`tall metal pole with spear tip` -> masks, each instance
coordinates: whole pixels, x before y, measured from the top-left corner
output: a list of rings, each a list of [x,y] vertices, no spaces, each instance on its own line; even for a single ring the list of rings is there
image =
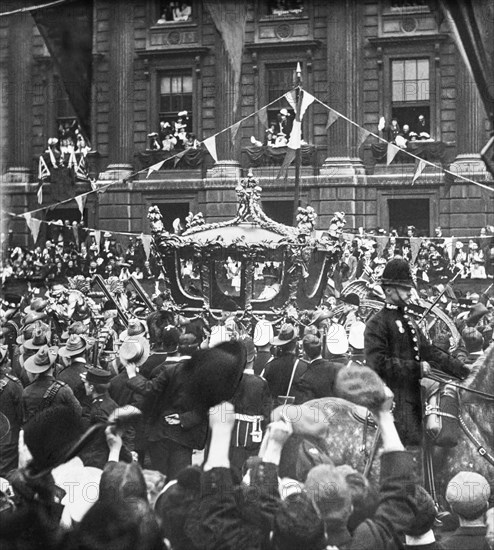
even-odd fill
[[[295,171],[294,194],[293,226],[296,226],[297,222],[296,220],[298,209],[300,205],[300,175],[301,155],[300,142],[295,152]],[[295,120],[300,120],[301,105],[302,99],[301,85],[302,83],[302,73],[300,64],[298,61],[296,71],[296,107]]]

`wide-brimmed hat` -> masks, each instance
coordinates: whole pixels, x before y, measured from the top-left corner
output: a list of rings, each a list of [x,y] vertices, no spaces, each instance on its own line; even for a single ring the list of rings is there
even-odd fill
[[[262,320],[257,322],[255,326],[254,333],[254,344],[259,347],[265,346],[269,344],[274,338],[273,327],[271,323],[267,320]]]
[[[36,322],[21,326],[19,331],[21,331],[19,335],[16,339],[16,343],[19,345],[23,345],[25,341],[33,337],[33,334],[36,329],[40,328],[46,332],[48,339],[51,335],[50,327],[46,324],[41,321],[36,321]]]
[[[48,305],[48,301],[44,298],[39,297],[32,300],[29,306],[25,307],[24,310],[25,313],[28,314],[32,312],[43,312],[43,311],[46,307]]]
[[[124,366],[130,363],[140,366],[145,363],[149,356],[150,348],[149,341],[143,336],[136,335],[128,337],[122,344],[119,351],[119,356],[120,360]]]
[[[349,343],[346,331],[343,325],[339,324],[333,324],[329,326],[326,337],[326,345],[327,349],[331,354],[336,355],[340,355],[345,354],[348,350]]]
[[[399,286],[407,288],[415,288],[415,284],[413,280],[409,263],[403,259],[399,258],[394,258],[387,263],[382,274],[380,282],[382,286]]]
[[[48,336],[47,331],[38,325],[36,325],[32,334],[32,338],[29,339],[23,343],[24,348],[31,350],[35,350],[39,349],[45,345],[48,345]]]
[[[32,356],[25,360],[24,365],[24,369],[28,372],[35,374],[39,374],[45,372],[54,364],[58,354],[58,347],[49,347],[45,345],[38,350],[36,354]]]
[[[87,349],[88,345],[85,338],[79,334],[71,334],[68,339],[66,345],[59,350],[59,355],[63,357],[72,357],[80,354]]]
[[[141,335],[145,335],[147,328],[145,324],[141,321],[137,319],[131,319],[128,324],[128,328],[121,333],[119,337],[120,341],[124,341],[127,337]]]
[[[47,315],[45,312],[42,312],[30,311],[23,320],[21,327],[21,331],[22,330],[27,326],[41,320],[46,319]]]
[[[276,346],[283,346],[297,339],[298,335],[294,325],[286,323],[282,325],[278,334],[272,341],[272,344]]]

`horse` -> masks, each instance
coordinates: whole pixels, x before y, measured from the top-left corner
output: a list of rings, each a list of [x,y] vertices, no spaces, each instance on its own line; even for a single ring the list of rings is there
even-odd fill
[[[430,446],[434,469],[434,486],[439,505],[444,506],[444,496],[449,480],[460,471],[474,471],[483,475],[489,482],[494,496],[494,343],[474,364],[468,378],[463,381],[452,381],[460,386],[459,393],[460,410],[457,428],[458,443],[455,447],[447,448]],[[376,425],[367,409],[340,398],[329,397],[309,401],[300,406],[289,406],[285,411],[285,416],[292,421],[295,432],[317,435],[324,438],[329,454],[335,465],[348,464],[357,470],[364,473],[372,484],[378,484],[380,469],[379,455],[381,450]],[[423,452],[413,452],[418,478],[424,480],[423,461]],[[473,442],[467,432],[473,435],[477,443]]]

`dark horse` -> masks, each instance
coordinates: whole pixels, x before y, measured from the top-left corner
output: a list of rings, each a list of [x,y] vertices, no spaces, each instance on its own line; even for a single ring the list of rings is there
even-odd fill
[[[295,431],[311,433],[325,437],[331,457],[336,464],[349,464],[361,472],[366,468],[376,434],[376,428],[372,421],[366,421],[368,411],[345,400],[336,398],[324,398],[310,401],[301,406],[304,412],[289,414],[288,416],[298,415],[301,421],[295,421]],[[467,428],[489,455],[494,457],[494,344],[473,366],[470,376],[459,384],[466,389],[460,389],[460,414]],[[464,470],[475,471],[485,476],[494,491],[494,466],[469,438],[458,423],[458,444],[451,448],[433,447],[433,456],[435,483],[438,498],[441,502],[448,482],[458,472]],[[379,448],[369,471],[369,478],[375,481],[379,480]],[[422,477],[420,456],[416,456],[417,474]],[[468,390],[476,390],[493,396],[492,398],[474,393]]]

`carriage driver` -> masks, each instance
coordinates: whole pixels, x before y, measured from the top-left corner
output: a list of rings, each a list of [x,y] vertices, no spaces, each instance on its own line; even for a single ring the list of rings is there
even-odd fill
[[[408,262],[400,258],[395,258],[388,262],[382,274],[381,282],[385,295],[385,306],[367,321],[365,332],[365,354],[366,364],[377,372],[394,393],[395,399],[395,407],[394,414],[398,432],[406,447],[415,447],[422,444],[422,410],[420,386],[420,379],[429,373],[432,366],[462,379],[469,375],[469,369],[458,360],[429,343],[407,311],[407,307],[414,284]]]

